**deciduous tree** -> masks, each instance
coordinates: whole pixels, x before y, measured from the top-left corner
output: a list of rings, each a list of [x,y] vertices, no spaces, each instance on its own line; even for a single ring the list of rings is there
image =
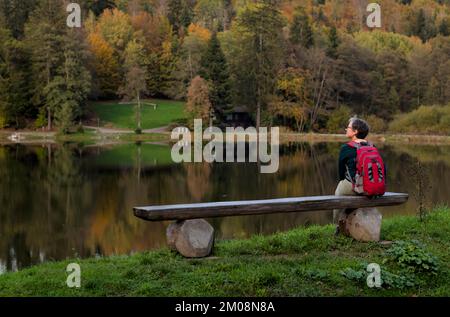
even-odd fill
[[[187,95],[186,112],[190,120],[189,125],[193,124],[192,119],[201,119],[205,122],[209,122],[212,106],[210,100],[210,95],[209,88],[207,83],[204,79],[197,75],[192,81],[189,87]]]

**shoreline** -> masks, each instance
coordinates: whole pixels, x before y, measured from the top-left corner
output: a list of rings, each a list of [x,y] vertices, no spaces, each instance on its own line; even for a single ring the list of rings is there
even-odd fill
[[[243,240],[226,240],[217,242],[212,256],[200,259],[187,259],[166,248],[154,251],[139,252],[134,254],[82,259],[70,259],[40,264],[17,272],[10,272],[0,275],[0,296],[222,296],[226,297],[307,296],[450,296],[450,255],[448,251],[450,244],[450,207],[435,207],[424,222],[420,222],[417,216],[397,216],[383,220],[381,242],[357,242],[350,238],[334,235],[334,226],[330,225],[298,228],[268,236],[256,236]],[[383,261],[389,258],[389,251],[399,242],[414,243],[414,239],[420,241],[423,252],[437,258],[437,274],[416,270],[408,274],[397,261]],[[368,263],[380,263],[386,282],[381,288],[368,288],[364,268]],[[69,263],[78,263],[81,268],[81,289],[67,288],[66,281],[67,277],[66,268]],[[410,255],[416,258],[420,252]]]
[[[149,133],[136,134],[131,131],[125,131],[111,130],[114,132],[107,132],[90,129],[83,133],[77,133],[65,135],[61,135],[56,132],[15,131],[0,130],[0,145],[13,144],[45,144],[49,143],[54,144],[68,142],[73,142],[101,144],[105,142],[111,143],[113,141],[122,142],[126,141],[131,142],[148,141],[173,142],[170,137],[170,132],[157,129]],[[428,144],[432,145],[443,144],[450,144],[450,136],[444,135],[403,134],[371,134],[368,139],[379,143],[393,143]],[[294,133],[280,132],[280,144],[286,144],[292,142],[308,142],[312,143],[323,142],[343,142],[347,141],[345,135],[341,134],[307,133]],[[10,139],[13,134],[20,136],[16,140]]]

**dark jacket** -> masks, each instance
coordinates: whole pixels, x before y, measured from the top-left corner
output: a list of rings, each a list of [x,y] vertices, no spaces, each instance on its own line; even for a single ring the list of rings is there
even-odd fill
[[[339,156],[339,181],[346,179],[353,183],[356,171],[356,158],[357,152],[356,148],[352,147],[347,144],[343,144],[341,148]]]

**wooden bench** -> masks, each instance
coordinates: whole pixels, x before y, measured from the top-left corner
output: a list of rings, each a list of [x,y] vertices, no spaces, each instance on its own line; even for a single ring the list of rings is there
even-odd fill
[[[255,200],[214,202],[204,203],[147,206],[134,208],[134,216],[149,221],[164,221],[173,220],[178,221],[168,227],[167,234],[169,247],[177,250],[186,257],[199,257],[208,255],[211,251],[214,237],[214,230],[203,218],[282,213],[340,209],[355,210],[347,217],[343,232],[359,240],[367,241],[369,239],[358,239],[357,234],[352,233],[351,227],[364,231],[365,222],[375,226],[381,227],[381,214],[372,207],[390,206],[402,204],[408,200],[408,194],[387,192],[384,196],[371,199],[364,196],[318,196]],[[190,250],[198,248],[200,252]]]

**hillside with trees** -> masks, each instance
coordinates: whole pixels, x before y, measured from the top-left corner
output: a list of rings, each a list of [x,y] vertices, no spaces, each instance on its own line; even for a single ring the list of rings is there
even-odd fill
[[[378,0],[382,14],[382,28],[368,28],[366,24],[368,0],[95,0],[78,1],[82,8],[82,28],[70,28],[66,26],[68,0],[0,0],[0,128],[15,128],[58,129],[65,132],[85,118],[88,101],[118,99],[163,98],[187,101],[187,108],[206,119],[212,113],[219,124],[234,107],[244,106],[248,108],[256,125],[281,125],[296,131],[336,132],[341,131],[349,115],[356,114],[367,119],[375,130],[383,131],[393,119],[425,106],[442,107],[450,103],[450,0]]]

